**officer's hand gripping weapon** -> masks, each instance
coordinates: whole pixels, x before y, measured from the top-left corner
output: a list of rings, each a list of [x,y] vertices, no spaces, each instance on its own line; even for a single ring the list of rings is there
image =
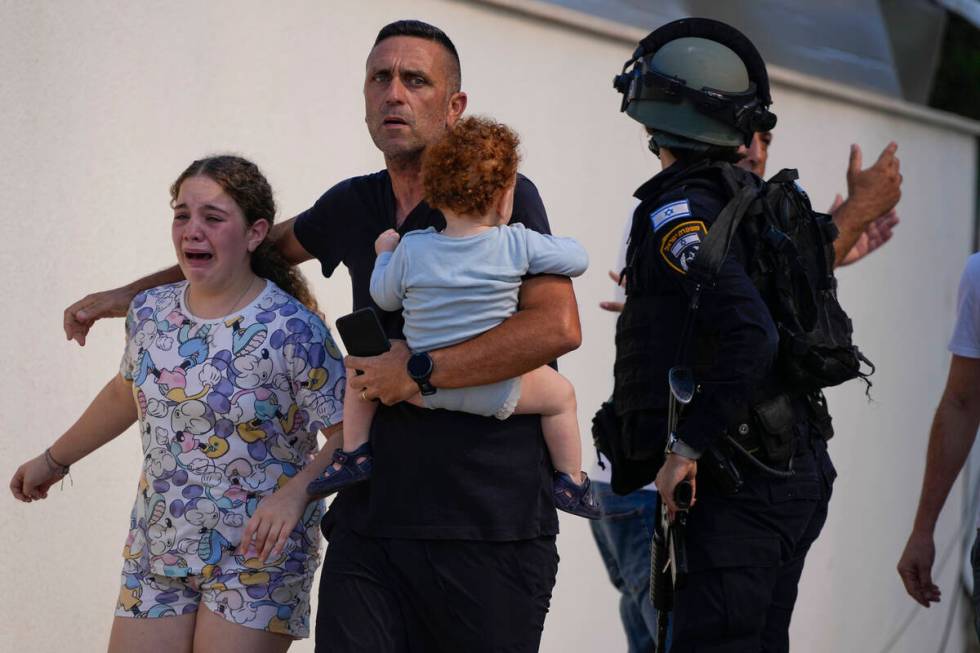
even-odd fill
[[[681,480],[673,490],[674,503],[678,508],[672,521],[666,503],[660,498],[660,511],[659,528],[655,529],[652,545],[651,598],[658,612],[657,631],[657,651],[665,651],[669,617],[674,601],[674,590],[683,587],[688,570],[686,550],[686,529],[687,513],[693,501],[693,485],[687,480]],[[668,372],[670,395],[668,399],[668,442],[673,435],[679,418],[680,404],[688,405],[694,397],[696,386],[691,368],[684,366],[674,366]]]
[[[655,529],[652,546],[651,597],[654,605],[658,612],[657,621],[657,651],[665,651],[669,621],[669,613],[673,610],[675,590],[680,589],[684,586],[688,570],[686,551],[686,531],[687,513],[693,499],[693,487],[689,481],[683,479],[674,489],[674,502],[679,508],[671,522],[665,501],[660,500],[660,520],[659,527]]]

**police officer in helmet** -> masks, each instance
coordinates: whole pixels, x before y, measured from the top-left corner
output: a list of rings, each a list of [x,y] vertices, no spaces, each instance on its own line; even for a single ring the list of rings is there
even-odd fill
[[[690,18],[669,23],[645,38],[614,84],[623,95],[623,111],[648,129],[651,150],[659,156],[662,170],[639,188],[627,254],[625,307],[617,324],[614,409],[618,424],[613,456],[613,490],[625,494],[655,479],[662,500],[674,511],[674,488],[685,479],[694,486],[695,498],[687,517],[687,581],[674,595],[671,651],[788,651],[788,629],[805,556],[823,527],[835,472],[824,442],[832,432],[820,389],[860,375],[852,363],[863,358],[850,343],[850,325],[837,304],[832,272],[834,228],[812,210],[789,170],[767,183],[730,165],[757,131],[769,131],[775,125],[765,65],[752,43],[734,28],[713,20]],[[668,435],[668,371],[685,369],[695,391]],[[814,357],[806,342],[830,340],[835,359],[815,361],[822,372],[800,371],[800,361]]]

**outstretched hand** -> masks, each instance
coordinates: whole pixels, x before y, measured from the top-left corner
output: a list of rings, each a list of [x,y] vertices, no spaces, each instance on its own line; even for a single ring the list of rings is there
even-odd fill
[[[898,564],[897,569],[907,592],[913,599],[924,607],[929,608],[931,603],[939,602],[941,598],[941,592],[938,586],[932,581],[931,572],[935,556],[935,547],[932,534],[917,531],[913,531],[909,538]]]
[[[895,208],[878,217],[867,225],[855,244],[840,263],[841,266],[853,264],[859,261],[889,241],[893,234],[894,227],[898,225],[900,221]],[[838,193],[828,212],[837,219],[836,213],[844,202],[843,197]]]
[[[10,489],[13,495],[17,500],[25,502],[46,499],[51,486],[63,478],[63,475],[49,465],[42,454],[22,464],[16,471],[9,484]]]
[[[86,337],[92,325],[99,319],[110,317],[125,317],[130,303],[136,293],[126,287],[121,287],[116,289],[90,294],[65,309],[63,326],[68,340],[74,339],[81,347],[85,345]]]
[[[418,393],[418,385],[408,376],[407,363],[411,353],[404,340],[390,340],[390,351],[380,355],[371,357],[347,356],[344,361],[348,376],[349,390],[357,393],[365,400],[379,400],[386,405],[392,405],[408,399]]]
[[[867,169],[862,169],[863,157],[860,147],[856,144],[851,145],[849,164],[847,172],[848,202],[856,204],[860,208],[858,212],[861,228],[892,210],[900,199],[902,178],[899,159],[895,156],[898,145],[892,141],[884,149],[875,163]]]

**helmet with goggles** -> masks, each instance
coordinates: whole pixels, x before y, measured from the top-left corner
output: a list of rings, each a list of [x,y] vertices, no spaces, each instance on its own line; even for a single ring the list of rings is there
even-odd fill
[[[621,110],[650,129],[714,146],[731,147],[750,144],[755,132],[772,130],[777,116],[768,109],[771,102],[768,79],[764,62],[752,43],[738,30],[722,22],[701,18],[685,18],[665,25],[645,37],[614,82],[614,86],[623,96]]]

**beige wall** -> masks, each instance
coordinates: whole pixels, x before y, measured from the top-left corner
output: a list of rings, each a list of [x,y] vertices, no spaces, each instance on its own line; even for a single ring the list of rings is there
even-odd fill
[[[657,168],[637,125],[617,112],[618,100],[609,83],[631,49],[629,45],[475,5],[434,0],[399,2],[219,2],[121,3],[91,2],[0,2],[0,190],[6,202],[0,260],[7,275],[4,294],[11,309],[2,346],[0,477],[9,478],[20,461],[39,452],[73,420],[116,369],[122,346],[122,322],[99,323],[84,350],[64,341],[60,311],[84,293],[113,286],[172,262],[167,185],[192,158],[228,149],[256,159],[274,183],[284,218],[303,210],[337,180],[383,166],[362,125],[361,64],[380,25],[412,14],[444,27],[460,47],[471,112],[491,114],[517,128],[525,139],[525,170],[541,191],[556,232],[580,238],[588,247],[593,267],[576,283],[585,337],[583,348],[562,360],[562,370],[576,384],[583,426],[611,386],[613,317],[595,306],[612,292],[604,271],[613,264],[634,188]],[[893,570],[914,510],[929,419],[943,383],[958,274],[970,247],[976,153],[973,139],[963,134],[778,86],[775,107],[781,118],[770,163],[797,166],[817,206],[828,206],[835,192],[843,189],[848,143],[859,141],[870,159],[892,138],[899,140],[906,183],[897,238],[884,252],[841,275],[842,296],[857,325],[857,340],[879,366],[871,405],[855,383],[831,394],[839,436],[831,444],[840,472],[828,527],[811,554],[792,631],[794,651],[876,650],[912,609]],[[0,649],[41,651],[103,650],[117,590],[122,545],[139,465],[139,440],[129,432],[73,468],[74,486],[30,506],[0,498],[0,544],[8,562],[0,605]],[[541,650],[625,650],[615,600],[583,519],[563,518],[559,547],[563,562]],[[331,318],[349,311],[349,283],[344,272],[324,281],[314,263],[304,266]],[[920,651],[937,645],[945,615],[942,607],[918,616],[897,651]],[[955,491],[939,527],[941,548],[960,526],[961,492]],[[956,559],[941,577],[946,606],[957,595]],[[292,650],[313,650],[310,640]]]

